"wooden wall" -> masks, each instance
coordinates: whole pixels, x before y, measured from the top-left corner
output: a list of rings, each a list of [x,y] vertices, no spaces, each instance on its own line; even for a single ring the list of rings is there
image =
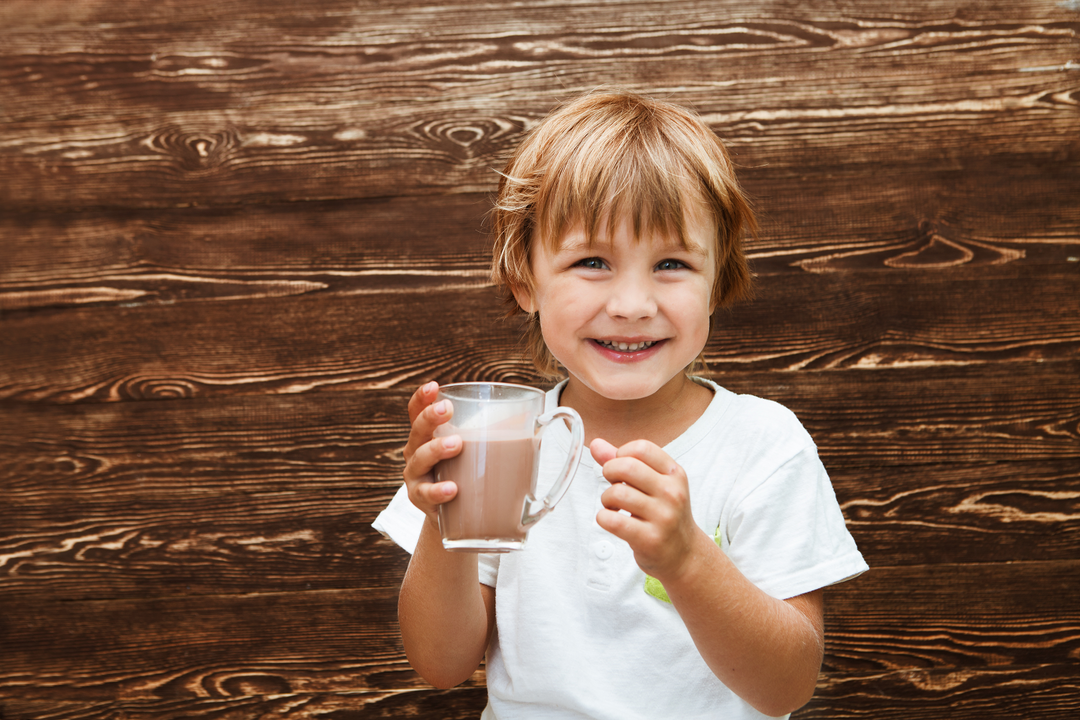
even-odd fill
[[[760,283],[758,300],[725,313],[707,351],[715,380],[792,406],[816,438],[871,573],[828,593],[828,651],[816,699],[796,718],[1075,718],[1080,712],[1080,6],[1076,0],[791,2],[538,0],[532,3],[215,0],[5,0],[0,6],[0,718],[475,718],[484,701],[482,673],[454,692],[432,691],[407,666],[397,636],[394,602],[407,557],[369,527],[400,481],[407,397],[418,383],[476,378],[539,382],[518,350],[518,327],[502,321],[485,276],[487,244],[481,222],[502,160],[524,131],[560,100],[608,83],[693,104],[729,143],[763,218],[763,237],[750,249]]]

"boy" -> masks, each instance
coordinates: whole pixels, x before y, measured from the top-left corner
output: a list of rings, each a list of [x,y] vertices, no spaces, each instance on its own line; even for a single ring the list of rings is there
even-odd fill
[[[467,680],[486,656],[489,703],[482,718],[751,718],[786,715],[810,700],[823,653],[823,587],[853,577],[867,568],[849,534],[813,442],[791,413],[772,402],[736,394],[687,373],[703,352],[715,309],[749,293],[750,277],[740,238],[754,223],[724,148],[700,118],[677,106],[626,93],[594,93],[555,111],[525,138],[503,173],[493,218],[495,237],[493,277],[513,312],[529,313],[528,340],[539,368],[552,375],[560,365],[568,377],[548,393],[548,404],[573,407],[583,419],[588,446],[574,481],[557,510],[531,529],[526,550],[502,556],[447,553],[441,547],[436,508],[456,494],[454,483],[433,483],[432,467],[461,450],[460,437],[432,438],[435,427],[449,419],[449,407],[435,401],[436,383],[420,387],[408,403],[412,427],[406,450],[405,484],[375,525],[413,553],[399,597],[399,618],[406,655],[419,674],[439,688]],[[566,429],[554,424],[545,434],[544,447],[566,445]],[[540,487],[559,466],[542,453]]]

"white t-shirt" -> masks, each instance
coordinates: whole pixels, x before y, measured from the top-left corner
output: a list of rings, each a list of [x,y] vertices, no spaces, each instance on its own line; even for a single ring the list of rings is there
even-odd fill
[[[482,716],[485,720],[681,718],[749,719],[764,717],[720,682],[705,664],[674,607],[644,592],[645,575],[636,565],[630,547],[595,523],[602,493],[609,485],[586,448],[571,487],[558,506],[530,530],[525,549],[514,553],[478,555],[480,582],[496,587],[496,630],[485,662],[490,703]],[[704,415],[665,449],[688,474],[693,517],[711,537],[718,528],[722,549],[745,576],[770,595],[783,600],[852,578],[868,568],[846,527],[830,482],[810,436],[791,412],[774,402],[734,393],[701,379],[715,394]],[[403,487],[373,525],[412,553],[425,516],[410,503]],[[568,451],[569,433],[561,423],[552,423],[543,435],[538,493],[546,492]],[[556,406],[561,385],[547,394],[548,409]]]

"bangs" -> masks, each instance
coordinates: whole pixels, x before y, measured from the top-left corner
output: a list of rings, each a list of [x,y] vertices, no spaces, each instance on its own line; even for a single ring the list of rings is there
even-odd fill
[[[597,118],[586,118],[577,129],[578,141],[551,148],[550,166],[538,190],[535,207],[536,240],[553,249],[573,227],[582,227],[589,243],[610,239],[618,220],[626,219],[632,225],[634,240],[640,240],[644,236],[658,236],[677,241],[685,248],[689,246],[686,225],[687,216],[709,208],[697,190],[701,185],[701,176],[691,159],[678,148],[677,140],[658,130],[647,112],[638,112],[639,117],[621,118],[625,121],[617,124],[589,122]],[[606,221],[608,237],[598,239],[598,233]]]

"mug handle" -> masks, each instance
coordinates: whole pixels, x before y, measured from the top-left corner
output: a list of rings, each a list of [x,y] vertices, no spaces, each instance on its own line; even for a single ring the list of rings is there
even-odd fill
[[[531,494],[527,496],[522,516],[522,525],[527,527],[536,522],[554,508],[566,493],[575,474],[584,446],[584,432],[583,423],[577,412],[570,408],[560,407],[539,417],[536,421],[538,429],[542,430],[554,420],[561,418],[571,422],[571,450],[557,480],[544,498],[538,500]]]

